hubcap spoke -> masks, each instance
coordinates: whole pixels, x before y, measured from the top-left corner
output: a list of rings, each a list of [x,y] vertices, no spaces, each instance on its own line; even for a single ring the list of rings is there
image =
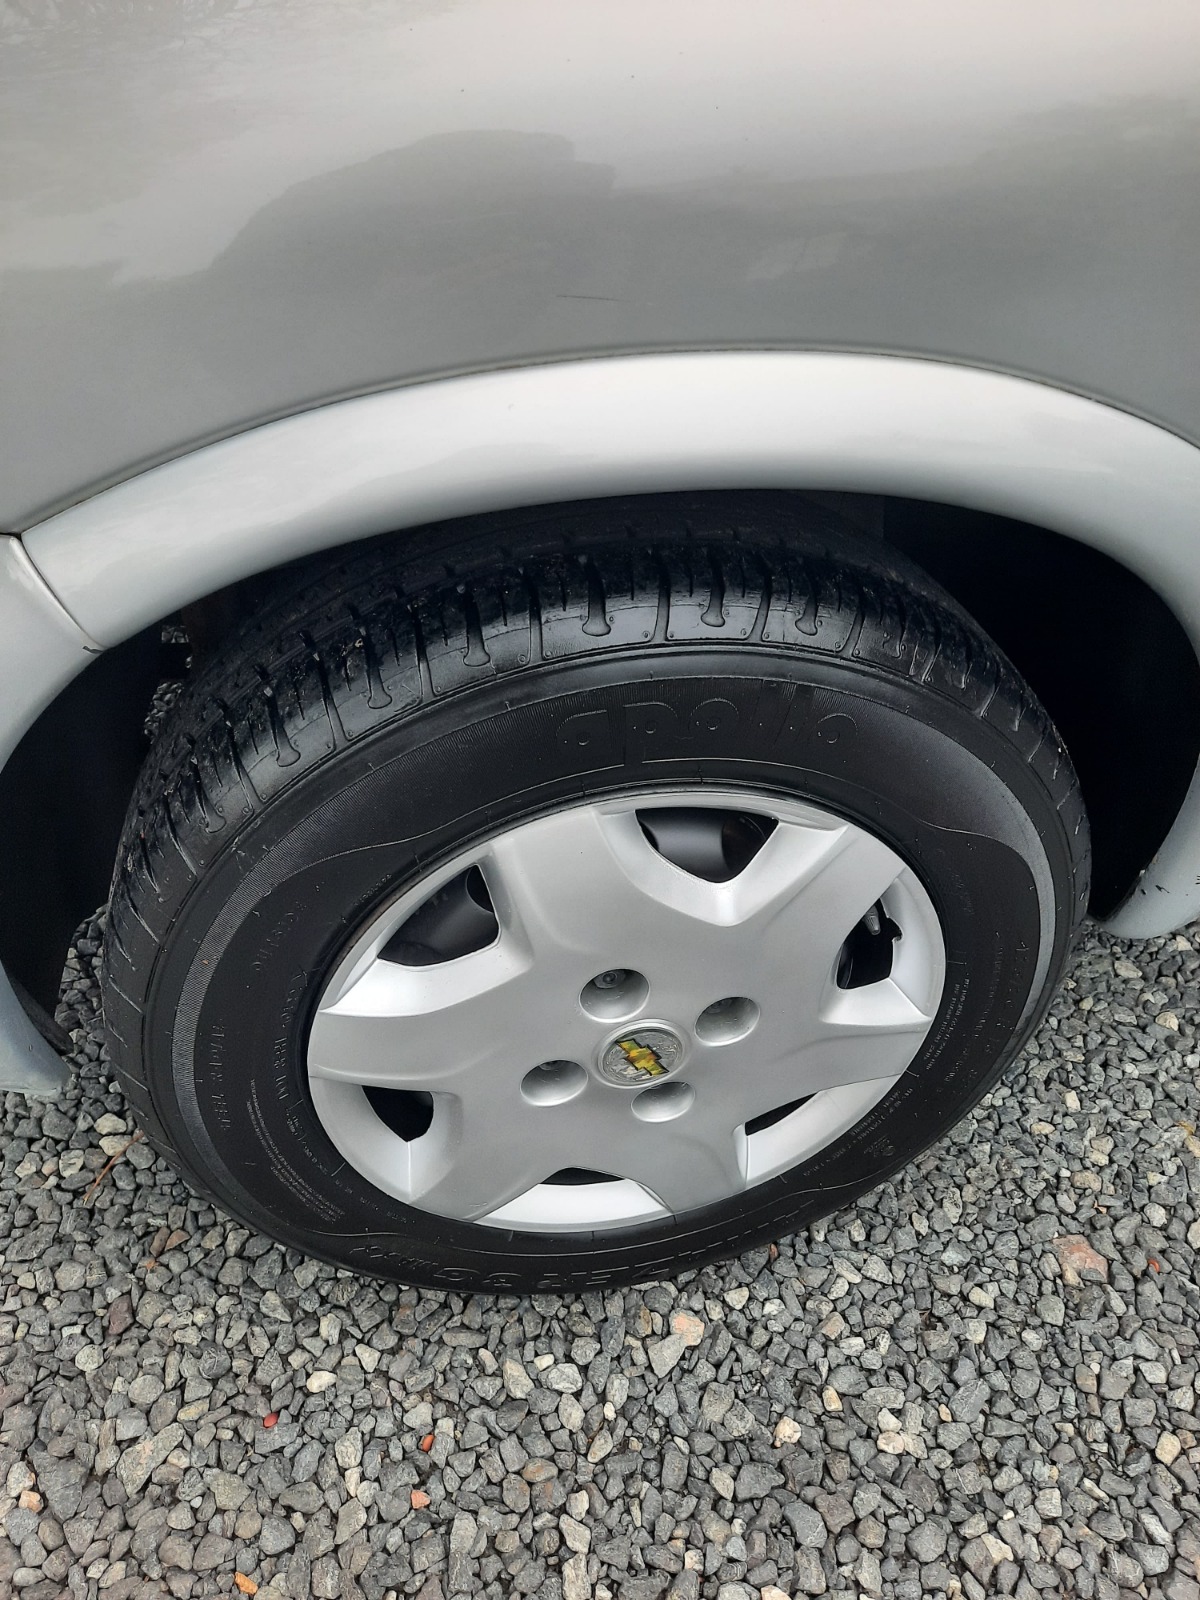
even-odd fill
[[[491,1212],[544,1180],[557,1166],[548,1141],[554,1132],[541,1125],[543,1119],[497,1115],[495,1104],[484,1101],[456,1101],[436,1109],[430,1132],[416,1143],[430,1146],[414,1170],[413,1202],[441,1214],[472,1221]]]
[[[607,1146],[606,1165],[613,1174],[639,1183],[671,1212],[683,1212],[724,1199],[745,1187],[745,1137],[725,1117],[718,1097],[706,1105],[702,1088],[693,1107],[669,1123],[642,1123],[625,1107],[626,1124],[615,1131]]]
[[[933,1014],[924,1012],[891,978],[861,989],[835,992],[823,1012],[824,1029],[804,1050],[805,1076],[822,1088],[898,1075],[907,1068],[933,1021]]]
[[[844,942],[857,923],[879,901],[903,870],[903,863],[886,844],[846,822],[821,828],[784,822],[780,824],[736,883],[748,943],[767,966],[767,982],[783,981],[786,993],[799,981],[815,992],[822,990]]]
[[[763,1053],[745,1064],[744,1079],[750,1116],[758,1115],[790,1101],[828,1089],[897,1077],[908,1067],[932,1021],[889,979],[859,990],[834,991],[817,1025],[801,1035],[782,1040],[779,1028],[754,1042]]]
[[[540,1008],[532,1002],[529,955],[513,940],[502,939],[489,948],[439,965],[409,968],[377,957],[333,1003],[321,1005],[314,1019],[309,1042],[309,1071],[321,1077],[391,1088],[457,1086],[462,1077],[502,1065],[514,1030],[524,1026],[527,1033],[539,1022]]]
[[[700,952],[699,936],[711,921],[721,886],[705,882],[672,865],[653,849],[632,808],[579,807],[547,818],[494,840],[480,864],[501,924],[533,951],[543,974],[587,975],[616,966],[641,968],[653,962],[660,982],[692,970]]]

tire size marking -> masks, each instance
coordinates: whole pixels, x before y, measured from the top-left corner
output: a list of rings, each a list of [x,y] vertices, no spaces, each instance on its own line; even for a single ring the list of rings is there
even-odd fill
[[[220,1025],[215,1024],[208,1030],[203,1053],[205,1072],[211,1084],[210,1092],[214,1119],[224,1131],[229,1131],[233,1124],[224,1085],[224,1075],[226,1044],[226,1032]]]
[[[337,1204],[316,1190],[286,1157],[272,1133],[260,1102],[258,1085],[253,1083],[248,1100],[248,1108],[253,1131],[269,1160],[273,1174],[289,1191],[318,1217],[331,1224],[340,1220],[341,1212]],[[315,1171],[321,1172],[322,1168],[315,1151],[307,1150]],[[297,1135],[302,1132],[294,1119],[289,1119],[289,1131]],[[304,1149],[304,1140],[300,1138],[301,1148]]]
[[[266,937],[250,962],[251,968],[255,973],[262,972],[277,948],[291,928],[298,922],[298,914],[289,910]]]

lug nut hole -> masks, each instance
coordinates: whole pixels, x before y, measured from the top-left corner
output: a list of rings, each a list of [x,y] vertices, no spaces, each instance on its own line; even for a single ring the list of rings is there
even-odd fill
[[[649,991],[648,982],[642,974],[632,969],[612,968],[598,974],[584,986],[580,996],[580,1004],[588,1014],[599,1020],[616,1021],[635,1016],[645,1004]]]
[[[527,1102],[542,1106],[562,1104],[574,1098],[586,1087],[588,1075],[584,1067],[577,1062],[566,1060],[550,1060],[536,1066],[522,1079],[521,1092]]]
[[[726,1044],[744,1037],[756,1026],[760,1013],[758,1005],[750,998],[734,996],[713,1002],[700,1013],[695,1025],[697,1039],[712,1045]]]
[[[695,1092],[689,1084],[679,1081],[649,1087],[639,1093],[632,1102],[633,1113],[643,1121],[652,1122],[669,1121],[682,1115],[689,1110],[695,1099]]]

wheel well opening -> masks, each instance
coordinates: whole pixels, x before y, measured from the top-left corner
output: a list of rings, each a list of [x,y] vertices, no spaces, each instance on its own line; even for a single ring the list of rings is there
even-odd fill
[[[1092,912],[1103,917],[1117,908],[1161,844],[1176,815],[1200,757],[1200,664],[1183,628],[1165,601],[1127,568],[1088,545],[1038,526],[951,505],[879,496],[789,491],[770,500],[813,501],[911,558],[948,591],[995,640],[1037,693],[1061,732],[1081,781],[1093,842]],[[319,563],[346,559],[345,546],[216,592],[99,658],[41,714],[0,777],[0,959],[40,1008],[53,1013],[67,940],[107,891],[123,816],[149,743],[147,716],[156,683],[181,671],[180,623],[196,656],[208,655],[273,593]],[[497,529],[505,516],[465,519]]]

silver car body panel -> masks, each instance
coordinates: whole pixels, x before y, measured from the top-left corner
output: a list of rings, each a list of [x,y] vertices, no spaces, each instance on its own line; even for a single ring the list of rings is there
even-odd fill
[[[1200,257],[1200,8],[1191,0],[803,0],[313,0],[62,0],[48,8],[11,0],[0,9],[1,139],[0,527],[16,530],[144,466],[262,421],[342,396],[458,372],[572,356],[671,348],[855,349],[934,357],[1035,376],[1110,401],[1200,442],[1200,342],[1195,263]]]
[[[0,767],[8,759],[25,730],[52,699],[98,652],[100,647],[82,631],[53,596],[17,539],[0,535],[0,678],[5,690],[0,705]],[[32,1025],[0,967],[0,1092],[17,1088],[35,1094],[55,1094],[66,1082],[63,1061]]]

